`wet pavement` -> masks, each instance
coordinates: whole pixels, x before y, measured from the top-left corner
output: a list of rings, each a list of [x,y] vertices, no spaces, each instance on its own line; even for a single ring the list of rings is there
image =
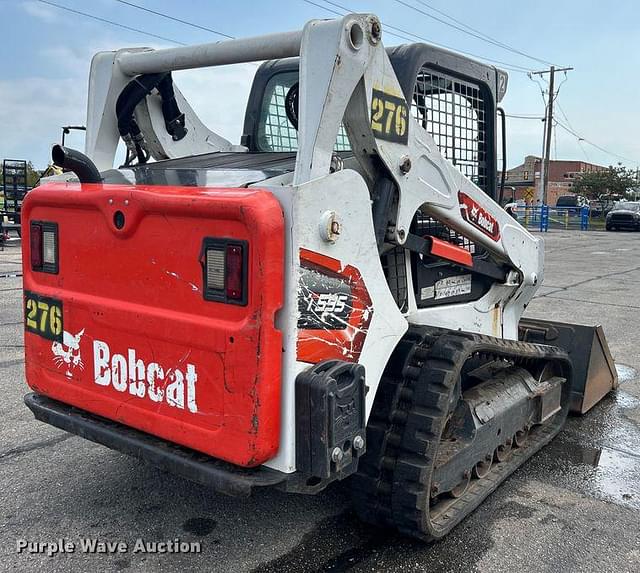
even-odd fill
[[[130,458],[36,422],[21,401],[27,389],[23,381],[20,257],[19,245],[10,245],[0,255],[0,385],[3,397],[0,410],[0,571],[38,570],[55,571],[209,571],[232,572],[340,571],[517,572],[640,571],[640,297],[640,233],[552,232],[546,235],[547,259],[544,285],[528,310],[528,316],[588,324],[602,323],[620,374],[621,387],[583,417],[571,417],[561,435],[515,473],[481,507],[442,541],[429,546],[360,524],[352,513],[346,484],[335,484],[318,496],[298,496],[263,490],[248,500],[229,498],[159,471]],[[201,554],[162,554],[140,553],[31,555],[16,553],[17,539],[40,542],[97,538],[103,541],[126,541],[131,549],[136,539],[163,541],[176,538],[203,543]]]

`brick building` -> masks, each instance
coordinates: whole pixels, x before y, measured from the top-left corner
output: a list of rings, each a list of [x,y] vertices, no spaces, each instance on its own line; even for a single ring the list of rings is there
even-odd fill
[[[505,197],[535,203],[537,196],[536,190],[539,186],[542,168],[542,158],[535,156],[526,156],[522,164],[507,171],[505,182]],[[606,167],[582,161],[550,160],[549,165],[549,182],[547,192],[547,201],[549,205],[555,205],[558,196],[571,194],[574,181],[583,173],[606,170]]]

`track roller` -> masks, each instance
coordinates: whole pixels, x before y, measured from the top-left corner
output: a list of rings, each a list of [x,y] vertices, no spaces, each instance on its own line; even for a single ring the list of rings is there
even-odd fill
[[[474,477],[478,479],[482,479],[488,475],[491,469],[493,459],[493,455],[487,455],[484,460],[477,462],[474,467]]]
[[[510,458],[512,451],[513,438],[510,438],[502,444],[497,447],[494,453],[494,457],[496,462],[501,463],[506,462]]]
[[[524,429],[517,432],[514,437],[514,445],[519,448],[525,447],[529,436],[530,429],[528,427]]]

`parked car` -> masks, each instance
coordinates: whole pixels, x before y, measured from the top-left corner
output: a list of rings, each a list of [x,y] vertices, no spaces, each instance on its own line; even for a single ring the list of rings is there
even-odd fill
[[[600,200],[589,200],[590,216],[593,217],[602,217],[605,213],[605,203]]]
[[[581,211],[584,206],[589,207],[589,202],[586,197],[579,195],[563,195],[558,198],[556,204],[556,208],[568,208],[570,214],[577,214]]]
[[[640,230],[640,202],[621,201],[606,215],[606,230],[609,231],[621,229],[625,229]]]
[[[623,195],[619,194],[607,193],[609,194],[603,194],[598,197],[598,200],[603,203],[604,209],[604,215],[608,214],[616,205],[619,202],[625,199]]]

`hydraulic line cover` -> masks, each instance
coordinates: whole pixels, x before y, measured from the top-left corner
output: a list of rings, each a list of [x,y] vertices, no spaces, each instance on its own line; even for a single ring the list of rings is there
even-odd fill
[[[282,336],[273,320],[283,301],[284,222],[280,205],[271,193],[258,189],[230,189],[51,183],[32,190],[23,206],[25,237],[32,220],[57,223],[59,266],[57,274],[32,271],[29,240],[23,246],[26,333],[25,343],[27,383],[36,393],[246,468],[259,465],[274,456],[279,446]],[[246,247],[246,305],[204,299],[203,246],[207,237],[242,242]]]

